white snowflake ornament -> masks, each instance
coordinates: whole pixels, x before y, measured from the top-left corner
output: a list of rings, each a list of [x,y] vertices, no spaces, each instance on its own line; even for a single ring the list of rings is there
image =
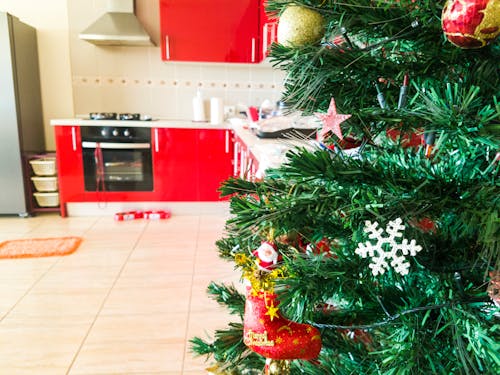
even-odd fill
[[[402,231],[406,228],[402,223],[402,219],[398,217],[395,221],[390,221],[385,229],[388,236],[383,236],[384,229],[378,229],[378,222],[365,221],[364,233],[369,233],[369,240],[364,243],[360,243],[354,252],[364,258],[371,257],[370,267],[374,276],[385,273],[391,267],[398,273],[402,275],[408,275],[410,264],[407,260],[406,256],[414,256],[423,248],[419,246],[413,238],[410,242],[404,237],[399,244],[396,239],[403,237]]]

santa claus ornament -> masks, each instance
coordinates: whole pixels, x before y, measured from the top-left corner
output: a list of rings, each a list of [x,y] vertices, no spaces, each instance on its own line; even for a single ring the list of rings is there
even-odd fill
[[[276,267],[279,260],[281,260],[276,245],[270,242],[265,241],[252,253],[256,258],[255,262],[258,268],[263,271],[269,271]]]
[[[442,17],[442,28],[448,40],[452,43],[461,48],[468,49],[481,48],[493,42],[500,34],[500,0],[449,0],[443,8]]]

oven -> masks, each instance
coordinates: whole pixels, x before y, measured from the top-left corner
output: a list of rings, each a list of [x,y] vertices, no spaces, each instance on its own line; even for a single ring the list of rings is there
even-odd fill
[[[108,191],[112,192],[121,191],[153,191],[152,149],[151,144],[151,131],[149,127],[103,126],[81,126],[81,133],[85,191]]]

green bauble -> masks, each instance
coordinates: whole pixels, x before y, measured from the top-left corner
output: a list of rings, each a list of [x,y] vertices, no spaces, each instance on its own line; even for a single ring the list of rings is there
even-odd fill
[[[295,46],[297,47],[318,42],[323,37],[325,30],[325,22],[323,16],[318,12],[314,10],[300,6],[290,5],[283,12],[279,17],[277,39],[278,37],[278,43],[290,47]]]

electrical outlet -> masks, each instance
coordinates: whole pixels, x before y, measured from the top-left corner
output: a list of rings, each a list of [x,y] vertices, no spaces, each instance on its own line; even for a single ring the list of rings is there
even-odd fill
[[[224,106],[224,116],[225,118],[229,118],[235,116],[235,111],[236,113],[235,106]]]

